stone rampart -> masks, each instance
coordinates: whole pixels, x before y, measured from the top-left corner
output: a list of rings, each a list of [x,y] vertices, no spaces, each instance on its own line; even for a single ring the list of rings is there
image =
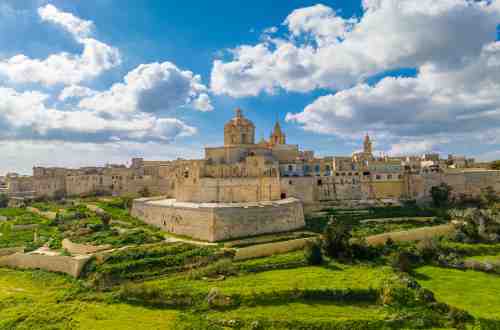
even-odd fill
[[[0,257],[0,266],[10,267],[24,269],[40,269],[49,271],[65,273],[73,277],[78,278],[85,265],[91,257],[87,256],[72,257],[66,256],[52,256],[40,254],[30,254],[16,253],[8,256]]]
[[[301,228],[305,226],[302,204],[298,199],[292,198],[278,201],[247,203],[185,203],[170,199],[166,200],[157,200],[139,199],[134,201],[132,215],[152,225],[174,234],[192,237],[196,239],[212,242],[269,233],[284,232]]]

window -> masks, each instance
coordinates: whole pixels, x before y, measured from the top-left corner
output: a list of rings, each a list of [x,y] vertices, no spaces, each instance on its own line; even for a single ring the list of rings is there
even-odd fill
[[[288,165],[288,170],[289,172],[293,171],[293,166],[292,165]]]
[[[320,166],[318,165],[315,166],[315,171],[318,172],[320,172]]]
[[[393,178],[391,174],[390,173],[387,177],[387,179],[392,179]]]
[[[318,186],[321,186],[322,184],[322,180],[318,180],[317,183]]]
[[[337,173],[334,175],[338,176],[341,174]]]

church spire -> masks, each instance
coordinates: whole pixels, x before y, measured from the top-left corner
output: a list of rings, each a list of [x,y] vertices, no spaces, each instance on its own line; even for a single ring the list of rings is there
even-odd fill
[[[286,137],[284,133],[282,131],[279,121],[276,121],[273,131],[271,135],[270,140],[271,145],[287,144],[286,143]]]
[[[372,154],[372,143],[370,139],[370,137],[367,132],[367,135],[366,133],[364,141],[363,146],[364,146],[363,150],[365,154]]]

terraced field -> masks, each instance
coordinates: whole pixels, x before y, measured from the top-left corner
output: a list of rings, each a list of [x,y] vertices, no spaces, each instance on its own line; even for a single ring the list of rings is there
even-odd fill
[[[499,321],[497,324],[500,329],[500,278],[498,275],[468,270],[466,271],[428,266],[424,266],[416,270],[415,274],[420,284],[434,292],[438,300],[468,311],[474,316],[480,318]]]

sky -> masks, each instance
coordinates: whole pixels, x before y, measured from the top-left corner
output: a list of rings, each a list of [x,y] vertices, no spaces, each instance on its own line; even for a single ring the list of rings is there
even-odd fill
[[[133,157],[159,160],[203,157],[203,146],[214,146],[223,144],[223,126],[238,106],[256,125],[256,139],[267,138],[276,120],[280,121],[289,142],[314,151],[318,156],[348,155],[361,148],[363,136],[368,133],[374,141],[377,154],[399,155],[432,152],[460,154],[483,160],[500,159],[500,0],[334,0],[321,2],[290,0],[219,1],[119,0],[0,0],[0,176],[10,172],[29,174],[33,165],[73,167],[127,162]]]

